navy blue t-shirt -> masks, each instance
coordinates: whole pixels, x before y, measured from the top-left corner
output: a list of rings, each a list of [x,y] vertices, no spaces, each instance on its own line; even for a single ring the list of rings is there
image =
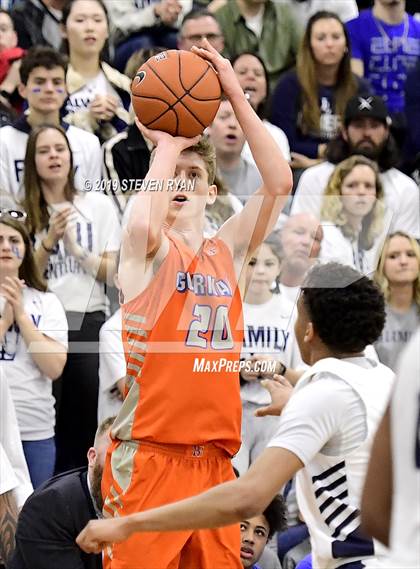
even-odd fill
[[[360,13],[358,17],[346,23],[350,35],[352,58],[362,60],[364,65],[364,77],[368,79],[375,94],[384,98],[391,114],[403,112],[405,104],[404,90],[407,72],[415,66],[420,55],[420,21],[415,20],[412,16],[406,14],[401,24],[391,25],[375,18],[371,10],[365,10]]]

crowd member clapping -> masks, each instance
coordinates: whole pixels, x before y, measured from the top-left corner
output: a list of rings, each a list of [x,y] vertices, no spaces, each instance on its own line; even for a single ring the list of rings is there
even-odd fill
[[[312,16],[309,21],[298,53],[296,70],[289,71],[280,81],[273,94],[272,107],[272,122],[284,130],[288,138],[292,152],[292,165],[296,168],[306,168],[324,157],[327,142],[339,133],[341,116],[349,99],[356,94],[369,91],[367,85],[351,72],[348,36],[345,27],[334,12],[321,11]]]
[[[268,110],[268,101],[270,96],[268,74],[264,63],[261,57],[256,54],[248,53],[242,53],[232,60],[232,65],[235,72],[241,85],[248,97],[249,102],[280,147],[286,160],[290,161],[290,149],[287,137],[283,131],[278,127],[274,125],[267,120]],[[247,160],[254,163],[248,143],[246,141],[242,151],[242,156]]]
[[[383,292],[386,300],[386,321],[382,334],[375,344],[375,347],[381,362],[395,370],[398,357],[420,323],[420,248],[416,240],[402,232],[396,232],[388,237],[385,243],[375,277]]]
[[[67,138],[61,128],[45,126],[33,130],[29,138],[25,160],[25,203],[30,231],[34,235],[37,263],[46,273],[50,290],[54,291],[63,303],[69,323],[69,341],[78,343],[70,353],[62,379],[62,395],[57,427],[57,469],[62,470],[82,465],[85,453],[94,435],[97,426],[98,368],[99,362],[97,344],[100,326],[104,323],[107,304],[104,283],[112,284],[115,271],[115,258],[119,248],[120,230],[116,212],[110,198],[97,192],[78,193],[74,185],[72,156]],[[74,422],[74,409],[78,409],[78,422]],[[82,345],[85,353],[80,353]]]
[[[66,362],[67,348],[67,323],[64,310],[56,295],[46,291],[47,287],[40,275],[33,253],[29,234],[24,223],[25,217],[21,211],[10,211],[8,215],[3,215],[0,219],[0,294],[4,302],[2,313],[0,334],[2,343],[0,355],[2,378],[8,382],[16,409],[22,443],[33,486],[37,487],[54,473],[55,457],[54,427],[55,421],[54,399],[52,393],[52,381],[60,376]]]
[[[362,156],[355,155],[340,163],[333,172],[325,191],[321,211],[321,219],[323,226],[324,238],[322,242],[320,258],[324,260],[338,260],[355,268],[364,274],[374,273],[390,222],[390,214],[386,212],[383,200],[383,189],[380,181],[378,168],[374,162]]]
[[[72,123],[98,135],[102,141],[125,129],[130,120],[128,109],[130,102],[130,80],[102,60],[102,53],[109,34],[107,13],[102,0],[70,0],[63,11],[63,19],[65,46],[70,62],[66,78],[69,100],[66,108],[68,113],[66,120]]]

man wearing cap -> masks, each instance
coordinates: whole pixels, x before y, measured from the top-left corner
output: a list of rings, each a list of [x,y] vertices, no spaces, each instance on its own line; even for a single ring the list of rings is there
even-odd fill
[[[420,212],[419,189],[414,181],[395,167],[398,163],[398,154],[395,142],[389,130],[391,122],[386,106],[381,97],[375,96],[364,97],[356,96],[348,101],[344,116],[344,123],[340,134],[328,144],[325,162],[309,168],[302,174],[295,194],[291,210],[292,214],[303,213],[312,213],[319,218],[323,193],[336,164],[352,155],[363,155],[375,161],[381,172],[381,180],[384,190],[385,204],[393,213],[390,232],[400,230],[408,233],[416,238],[420,238]]]

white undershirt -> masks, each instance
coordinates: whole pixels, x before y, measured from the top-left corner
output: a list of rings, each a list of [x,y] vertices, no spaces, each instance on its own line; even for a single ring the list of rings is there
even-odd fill
[[[263,24],[264,6],[261,6],[261,8],[259,12],[254,16],[245,18],[246,26],[252,31],[253,31],[256,36],[259,37],[261,36]]]

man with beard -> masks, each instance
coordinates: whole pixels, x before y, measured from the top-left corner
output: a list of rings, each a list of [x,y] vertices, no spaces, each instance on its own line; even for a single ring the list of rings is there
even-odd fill
[[[324,191],[336,164],[352,155],[361,154],[375,161],[381,172],[380,178],[383,186],[386,206],[392,211],[393,216],[390,231],[404,231],[417,238],[420,238],[420,226],[419,213],[420,209],[419,190],[415,182],[396,168],[398,161],[396,146],[390,131],[390,122],[387,109],[382,99],[376,96],[363,97],[357,96],[349,100],[344,115],[344,122],[341,134],[329,143],[326,153],[327,161],[307,169],[300,178],[291,209],[292,214],[304,212],[319,216]]]
[[[301,285],[308,270],[319,256],[323,234],[322,228],[318,219],[310,213],[299,213],[288,218],[281,229],[280,236],[283,257],[281,267],[281,272],[279,278],[279,283],[280,293],[294,304],[297,299]]]
[[[88,467],[80,468],[55,476],[37,489],[26,502],[19,516],[16,534],[16,548],[8,569],[45,569],[49,568],[72,569],[102,569],[101,555],[85,554],[75,543],[76,537],[89,520],[101,517],[103,502],[101,491],[102,472],[107,449],[110,442],[109,433],[115,417],[105,420],[98,428],[93,446],[87,451]]]

